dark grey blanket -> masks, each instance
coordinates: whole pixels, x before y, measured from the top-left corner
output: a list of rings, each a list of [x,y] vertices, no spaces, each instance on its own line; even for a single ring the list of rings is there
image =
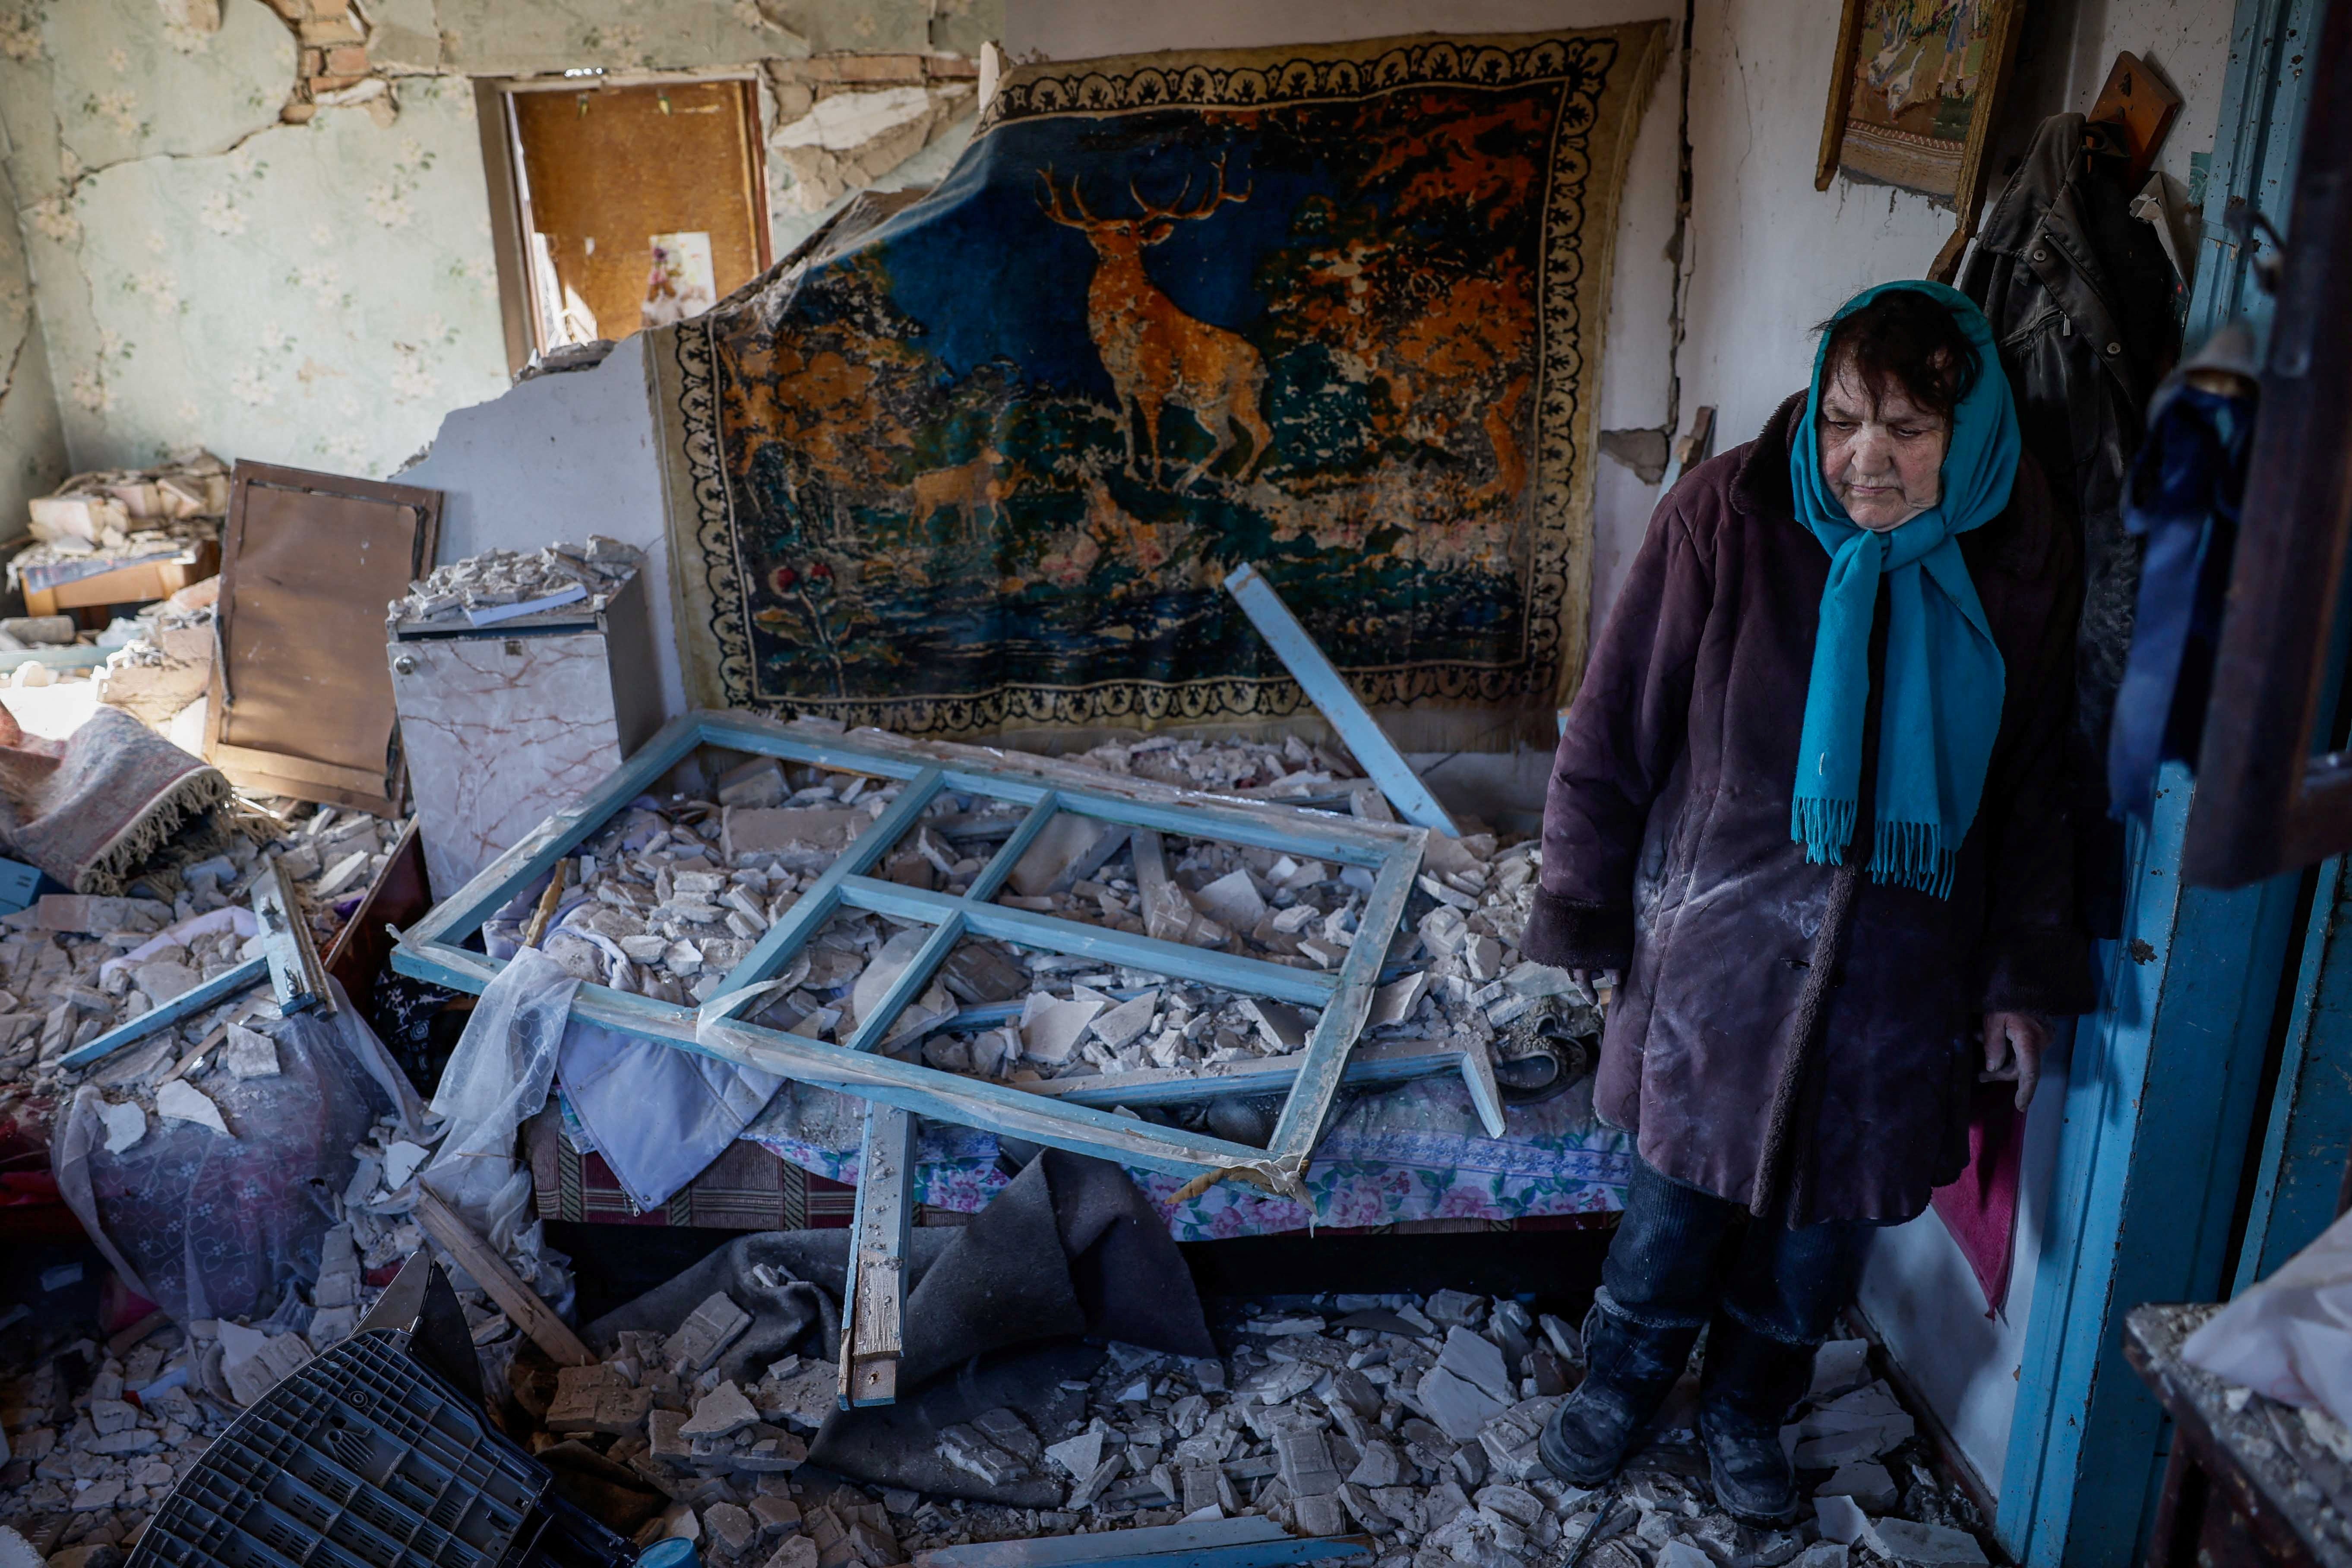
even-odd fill
[[[1059,1480],[1040,1477],[992,1489],[937,1457],[938,1430],[1000,1405],[1020,1411],[1045,1443],[1056,1442],[1083,1403],[1058,1384],[1090,1377],[1103,1353],[1080,1341],[1118,1341],[1190,1358],[1216,1354],[1190,1277],[1161,1217],[1123,1172],[1108,1163],[1046,1150],[966,1226],[917,1228],[910,1246],[905,1335],[898,1405],[834,1413],[811,1446],[811,1461],[857,1480],[1021,1506],[1051,1507],[1061,1500]],[[591,1344],[608,1349],[624,1331],[671,1331],[710,1294],[723,1290],[754,1321],[717,1363],[722,1376],[748,1384],[782,1355],[836,1358],[849,1231],[769,1232],[744,1237],[586,1329]]]

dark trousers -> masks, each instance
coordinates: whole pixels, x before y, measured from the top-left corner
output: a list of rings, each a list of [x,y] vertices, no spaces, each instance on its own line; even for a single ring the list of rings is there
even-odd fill
[[[1606,1260],[1597,1307],[1646,1329],[1698,1329],[1718,1310],[1746,1329],[1787,1344],[1811,1348],[1829,1337],[1839,1313],[1853,1301],[1874,1224],[1862,1221],[1827,1221],[1791,1230],[1769,1221],[1751,1220],[1745,1206],[1669,1181],[1636,1156],[1623,1215]]]

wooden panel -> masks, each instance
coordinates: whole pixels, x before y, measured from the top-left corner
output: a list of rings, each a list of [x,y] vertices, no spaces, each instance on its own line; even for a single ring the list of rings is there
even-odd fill
[[[215,662],[207,716],[206,753],[236,781],[259,788],[266,773],[279,791],[310,799],[384,800],[397,796],[394,705],[390,674],[381,655],[383,610],[432,560],[441,499],[438,491],[239,462],[234,469],[218,613],[220,659]]]
[[[750,83],[720,80],[515,92],[511,99],[522,164],[527,233],[545,236],[559,286],[576,292],[596,319],[597,335],[616,340],[639,330],[651,268],[651,236],[698,231],[709,235],[716,296],[721,298],[765,268],[768,254]],[[541,346],[550,346],[544,322]]]

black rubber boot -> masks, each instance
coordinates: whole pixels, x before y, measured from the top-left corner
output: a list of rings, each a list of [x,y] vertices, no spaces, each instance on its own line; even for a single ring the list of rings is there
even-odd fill
[[[1793,1465],[1780,1440],[1780,1427],[1811,1387],[1815,1347],[1796,1345],[1755,1332],[1718,1311],[1711,1324],[1702,1375],[1698,1424],[1718,1504],[1737,1518],[1754,1524],[1781,1527],[1794,1521],[1798,1502]]]
[[[1539,1452],[1547,1466],[1559,1478],[1580,1487],[1599,1487],[1613,1477],[1684,1372],[1699,1331],[1696,1327],[1647,1328],[1596,1305],[1586,1317],[1583,1331],[1589,1370],[1583,1383],[1553,1412],[1539,1438]]]

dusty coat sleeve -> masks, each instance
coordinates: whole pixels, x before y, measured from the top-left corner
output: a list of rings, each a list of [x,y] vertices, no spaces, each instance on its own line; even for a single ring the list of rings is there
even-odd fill
[[[1686,482],[1662,503],[1599,637],[1559,743],[1546,797],[1541,879],[1520,947],[1530,959],[1569,968],[1622,968],[1630,962],[1633,942],[1633,881],[1649,812],[1685,742],[1692,672],[1712,596],[1711,574],[1685,510],[1699,489]]]
[[[2082,597],[2081,553],[2071,525],[2051,529],[2052,548],[2036,579],[2046,591],[2035,604],[2035,636],[2007,671],[2006,700],[2012,708],[1990,762],[1979,812],[1987,855],[1985,927],[1976,959],[1981,1009],[2066,1015],[2088,1012],[2096,1005],[2096,979],[2074,892],[2075,828],[2067,774],[2067,737],[2074,722],[2076,634]]]

